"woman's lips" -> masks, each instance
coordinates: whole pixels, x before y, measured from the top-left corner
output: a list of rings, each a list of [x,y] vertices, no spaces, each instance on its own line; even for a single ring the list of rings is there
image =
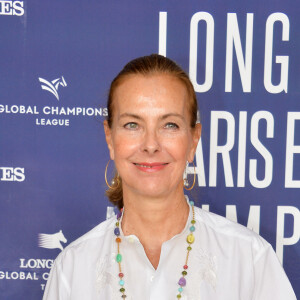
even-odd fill
[[[168,165],[168,163],[157,162],[151,163],[142,162],[140,163],[134,163],[135,166],[140,170],[144,172],[154,172],[158,171],[162,169]]]

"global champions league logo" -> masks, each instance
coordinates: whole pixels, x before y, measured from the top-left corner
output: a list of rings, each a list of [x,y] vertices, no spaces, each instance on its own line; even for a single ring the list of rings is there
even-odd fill
[[[39,77],[39,81],[41,82],[41,88],[48,91],[53,94],[56,98],[58,101],[59,99],[58,91],[59,85],[60,85],[66,88],[67,84],[63,76],[60,78],[55,79],[50,82],[43,78]]]
[[[42,90],[47,91],[47,94],[51,93],[51,97],[57,104],[55,105],[45,105],[41,104],[35,105],[5,104],[0,103],[0,116],[2,113],[8,115],[8,117],[13,117],[13,115],[21,116],[22,115],[30,115],[34,116],[35,125],[40,126],[70,126],[71,120],[78,117],[96,118],[100,117],[101,118],[107,116],[107,108],[98,106],[94,107],[76,106],[77,105],[67,106],[57,105],[63,95],[60,95],[61,87],[67,87],[67,83],[64,77],[62,76],[51,81],[49,81],[44,78],[39,77],[34,80],[38,83],[36,85],[42,94],[46,94]],[[72,90],[70,90],[68,94],[67,100],[68,104],[72,98]]]
[[[67,240],[62,232],[62,230],[59,231],[59,232],[52,234],[48,234],[40,233],[38,236],[38,246],[43,248],[52,249],[60,249],[62,252],[63,248],[61,242],[66,243],[67,241]]]

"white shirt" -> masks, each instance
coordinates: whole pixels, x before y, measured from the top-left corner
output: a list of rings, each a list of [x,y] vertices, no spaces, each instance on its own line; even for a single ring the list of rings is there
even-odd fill
[[[195,238],[189,258],[186,280],[187,284],[183,289],[181,300],[297,300],[286,275],[277,258],[271,246],[260,236],[240,225],[232,222],[220,216],[207,212],[195,207],[196,229],[194,233]],[[43,300],[107,300],[122,299],[120,289],[118,273],[118,265],[116,261],[117,247],[114,233],[116,216],[100,224],[71,244],[58,256],[52,268],[44,295]],[[154,269],[147,257],[143,247],[136,235],[124,236],[121,229],[121,236],[120,252],[123,258],[121,266],[124,276],[126,300],[175,300],[178,293],[178,284],[186,257],[188,245],[186,241],[192,217],[191,207],[189,217],[183,231],[169,240],[163,243],[158,268]]]

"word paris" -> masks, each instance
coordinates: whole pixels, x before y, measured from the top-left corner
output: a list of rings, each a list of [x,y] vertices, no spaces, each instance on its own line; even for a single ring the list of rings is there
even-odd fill
[[[213,16],[206,12],[197,12],[192,16],[190,24],[190,43],[189,66],[189,74],[196,92],[207,92],[211,87],[213,82],[214,50],[214,29],[215,25]],[[245,40],[244,54],[243,53],[239,27],[236,13],[227,13],[227,20],[226,60],[225,71],[225,92],[232,92],[233,55],[234,49],[235,50],[242,87],[244,92],[251,92],[252,67],[253,47],[253,29],[254,17],[253,13],[247,13],[246,25]],[[266,21],[265,34],[264,71],[264,87],[270,93],[279,93],[283,91],[287,94],[288,86],[288,79],[289,57],[284,55],[277,55],[273,58],[273,43],[274,29],[279,30],[276,24],[280,24],[279,34],[282,31],[281,41],[289,41],[290,24],[287,15],[278,12],[270,15]],[[198,49],[198,26],[205,23],[206,29],[206,36],[202,36],[199,45],[206,45],[205,54],[206,59],[205,64],[205,69],[204,82],[200,84],[197,80],[197,71]],[[159,54],[166,56],[167,51],[167,12],[160,12],[159,17]],[[273,61],[275,61],[276,69],[280,71],[280,80],[278,84],[272,83],[272,75]]]
[[[258,111],[253,114],[249,123],[248,111],[240,111],[236,122],[234,115],[227,111],[211,111],[209,158],[209,186],[214,188],[217,184],[217,179],[222,171],[220,163],[223,162],[224,178],[226,187],[234,187],[236,182],[236,187],[245,187],[246,171],[246,165],[249,170],[249,183],[256,188],[267,188],[272,183],[273,175],[273,161],[272,150],[276,152],[280,151],[285,158],[285,170],[282,172],[286,179],[282,180],[285,188],[300,188],[300,178],[295,178],[297,157],[300,153],[300,148],[295,137],[300,136],[298,131],[300,127],[295,125],[300,123],[300,112],[287,112],[286,121],[280,119],[280,125],[286,135],[283,139],[286,143],[273,143],[275,123],[273,114],[268,111]],[[204,157],[208,157],[208,155],[203,155],[202,144],[200,140],[196,153],[196,170],[199,186],[206,186],[206,182],[204,164]],[[251,148],[251,153],[247,153],[248,157],[254,155],[255,158],[247,160],[246,150]],[[189,166],[188,173],[193,175],[194,171],[194,166]],[[250,138],[251,147],[247,146],[247,138]],[[259,175],[259,170],[263,170],[262,174]],[[274,150],[274,145],[279,145],[279,150],[277,146]],[[249,129],[249,134],[247,134],[247,126]],[[275,138],[281,138],[275,135]],[[279,171],[277,168],[277,175]]]

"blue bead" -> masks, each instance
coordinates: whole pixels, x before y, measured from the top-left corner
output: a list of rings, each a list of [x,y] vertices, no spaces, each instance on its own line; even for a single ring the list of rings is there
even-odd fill
[[[194,232],[195,231],[195,227],[193,226],[191,226],[190,229],[191,232]]]
[[[189,201],[190,205],[193,206],[194,206],[194,201]]]
[[[117,236],[121,235],[120,234],[120,232],[119,228],[116,227],[114,230],[114,234]]]
[[[120,280],[119,283],[121,286],[124,286],[125,283],[124,280]]]
[[[179,290],[177,291],[182,292],[183,290],[183,288],[181,287],[177,289]]]

